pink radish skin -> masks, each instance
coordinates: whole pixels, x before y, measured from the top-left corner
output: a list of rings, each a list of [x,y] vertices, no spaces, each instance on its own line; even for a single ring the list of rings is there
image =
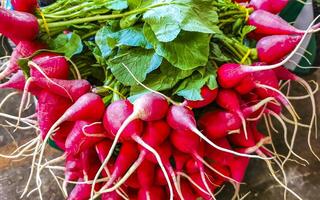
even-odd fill
[[[106,130],[109,130],[112,135],[115,135],[123,123],[126,119],[133,111],[133,105],[127,100],[121,100],[111,103],[107,108],[103,118],[103,124]],[[137,119],[133,121],[123,130],[122,136],[124,136],[134,134],[141,134],[143,127],[142,121]]]
[[[247,139],[246,122],[245,118],[241,110],[240,103],[240,98],[235,91],[234,91],[230,89],[223,89],[219,91],[216,102],[221,107],[232,113],[236,114],[241,120],[244,131],[244,134]]]
[[[214,110],[216,111],[211,111],[207,112],[200,117],[198,121],[199,126],[203,133],[211,139],[217,139],[225,137],[228,133],[230,131],[239,129],[242,126],[240,118],[236,115],[232,113],[220,110]]]
[[[46,136],[52,126],[65,112],[71,105],[71,102],[67,99],[51,93],[47,91],[43,90],[39,93],[38,97],[37,116],[40,130],[40,134],[43,140]]]
[[[155,172],[154,178],[155,184],[161,186],[166,186],[167,183],[164,175],[161,169],[162,168],[156,167],[155,171],[154,174]]]
[[[44,144],[46,144],[52,134],[56,128],[64,122],[67,121],[89,120],[96,121],[101,120],[104,113],[104,104],[102,100],[98,95],[92,93],[88,93],[82,96],[63,113],[60,118],[56,120],[52,126],[50,126],[50,130],[44,133],[45,137],[43,140]],[[44,145],[41,148],[37,170],[36,176],[39,178],[40,176],[41,170],[40,168],[45,148],[46,145]],[[51,109],[56,109],[59,107],[60,110],[61,106],[62,105],[56,104],[54,105],[56,106],[51,106]],[[44,121],[44,125],[48,128],[48,123]],[[43,112],[47,112],[48,108],[47,109]],[[47,101],[45,105],[48,105]],[[51,112],[56,112],[56,110],[55,110]],[[60,105],[58,106],[55,105]]]
[[[249,157],[260,158],[259,156],[251,155],[244,154],[232,151],[228,149],[225,149],[220,147],[215,144],[197,129],[196,125],[196,121],[193,112],[189,109],[185,107],[181,106],[177,106],[173,105],[174,106],[171,106],[168,112],[167,119],[167,121],[170,126],[171,127],[176,130],[187,131],[191,131],[196,134],[207,143],[216,148],[222,151],[226,152],[240,156]]]
[[[288,4],[289,0],[251,0],[249,5],[253,7],[256,10],[264,10],[269,12],[272,13],[276,14],[281,12],[286,6]]]
[[[39,26],[37,18],[31,14],[23,12],[8,10],[4,8],[0,7],[0,18],[2,23],[0,23],[0,33],[9,38],[12,38],[16,40],[25,41],[30,41],[34,40],[37,36],[39,32]]]
[[[59,95],[63,97],[70,98],[74,101],[75,101],[83,95],[89,92],[91,88],[91,84],[86,80],[65,80],[52,78],[50,82],[47,78],[34,78],[33,83],[45,90],[47,90],[55,94]]]
[[[244,133],[242,129],[241,130],[239,134],[232,134],[228,136],[228,139],[230,142],[232,144],[239,147],[252,147],[256,145],[255,139],[254,138],[253,133],[250,127],[251,126],[247,126],[248,128],[247,130],[248,136],[247,140],[244,136]]]
[[[228,153],[223,152],[212,147],[211,146],[206,144],[206,152],[209,152],[205,155],[210,159],[219,163],[226,166],[227,165],[234,159],[234,156]],[[214,141],[215,143],[220,146],[227,149],[232,149],[230,144],[226,137],[215,140]]]
[[[219,67],[217,72],[218,82],[221,87],[226,88],[232,88],[239,84],[244,78],[250,74],[250,73],[242,71],[239,64],[227,63]]]
[[[93,124],[92,126],[93,121],[86,121],[78,120],[80,121],[76,121],[73,127],[65,141],[66,153],[76,155],[92,147],[104,139],[105,131],[101,124]],[[99,135],[100,136],[95,136],[95,135]]]
[[[98,155],[100,161],[103,162],[107,155],[112,144],[112,142],[108,140],[104,140],[102,141],[97,144],[96,144],[95,148]]]
[[[248,25],[255,26],[256,28],[253,32],[254,34],[258,33],[257,34],[266,36],[271,35],[290,35],[303,34],[306,32],[301,30],[297,29],[284,20],[279,16],[263,10],[257,10],[252,13],[251,14],[248,21]]]
[[[303,36],[297,35],[273,35],[271,36],[267,36],[259,40],[256,46],[258,53],[259,61],[264,62],[269,64],[274,63],[280,60],[293,51],[293,49],[297,46],[300,41],[302,37]]]
[[[22,71],[20,70],[13,74],[12,76],[8,81],[1,84],[0,83],[0,88],[3,89],[15,89],[21,91],[23,91],[26,83],[25,77]],[[27,87],[27,91],[32,93],[33,95],[38,96],[38,94],[43,90],[36,85],[32,83],[31,83],[29,87],[28,89]]]
[[[134,162],[137,158],[139,154],[137,146],[135,143],[131,142],[127,141],[129,142],[124,142],[121,147],[119,154],[117,157],[116,161],[115,161],[113,173],[112,173],[110,178],[104,187],[108,187],[115,182],[118,178],[124,174],[127,170]]]
[[[147,143],[142,140],[139,135],[142,133],[141,126],[135,122],[133,123],[135,119],[140,119],[144,121],[153,121],[162,119],[166,115],[168,108],[168,103],[165,98],[157,94],[152,93],[148,93],[140,97],[135,101],[133,105],[133,110],[129,102],[121,101],[123,102],[116,102],[110,105],[107,109],[104,119],[104,125],[108,130],[117,131],[111,148],[107,157],[101,167],[101,169],[107,164],[116,146],[116,144],[120,138],[124,140],[133,140],[149,150],[155,155],[157,155],[157,162],[162,163],[161,159],[155,150]],[[137,127],[139,130],[130,131],[130,132],[127,131],[129,127],[127,126],[134,123],[133,127]],[[119,119],[115,120],[110,116],[115,116]],[[119,107],[123,107],[126,109],[124,110]],[[169,189],[172,191],[171,184]],[[169,183],[170,184],[169,178],[167,178]],[[97,179],[98,173],[95,179]],[[117,110],[120,112],[115,112]]]
[[[74,122],[65,122],[61,124],[59,128],[51,137],[51,138],[60,149],[64,151],[66,150],[65,145],[66,138],[67,138],[74,125]]]
[[[218,88],[212,89],[212,90],[207,86],[203,86],[201,89],[201,95],[203,99],[204,100],[194,101],[186,100],[181,104],[187,107],[194,108],[201,108],[206,106],[212,103],[215,99],[218,93]]]
[[[148,189],[141,188],[138,193],[138,200],[151,200],[149,199],[156,200],[161,200],[166,199],[166,195],[164,189],[162,187],[156,186],[154,186]]]
[[[50,73],[50,78],[64,79],[68,79],[69,73],[69,65],[67,60],[62,56],[58,54],[49,52],[44,52],[34,57],[32,60],[36,64],[41,67],[41,68],[48,77]],[[43,77],[43,75],[36,69],[31,65],[30,68],[30,75],[33,77]]]
[[[184,180],[180,180],[182,181],[180,182],[181,186],[180,185],[182,193],[185,200],[194,200],[198,198],[198,196],[197,196],[192,188],[192,187],[189,186],[191,185]]]
[[[137,172],[138,180],[140,185],[147,190],[154,184],[155,168],[155,164],[149,161],[145,160],[146,161],[143,161],[137,170]]]
[[[106,193],[102,194],[101,199],[102,200],[123,200],[123,199],[115,190],[114,192]]]
[[[175,149],[174,151],[173,149],[173,156],[175,163],[175,171],[180,172],[182,171],[184,167],[186,162],[192,157],[188,154],[183,153]]]
[[[193,173],[195,174],[191,174],[190,176],[193,181],[204,190],[205,190],[206,187],[203,182],[201,177],[200,173]],[[203,199],[208,200],[213,198],[209,195],[205,193],[198,188],[196,186],[192,184],[192,188],[196,191],[196,193],[202,197]],[[213,186],[212,184],[209,185]]]
[[[30,56],[36,51],[40,49],[45,48],[45,45],[42,44],[37,42],[23,41],[22,41],[18,43],[16,47],[13,51],[9,61],[8,65],[0,74],[0,80],[2,80],[11,74],[17,72],[20,68],[18,65],[18,60],[24,57],[26,57]]]
[[[34,13],[35,9],[38,7],[38,3],[37,0],[11,0],[11,5],[13,6],[14,10],[24,12],[30,13]]]
[[[69,195],[68,198],[68,200],[86,200],[90,198],[90,195],[91,185],[87,184],[84,184],[78,183],[73,189]],[[83,182],[84,181],[83,179],[79,179],[79,182]]]

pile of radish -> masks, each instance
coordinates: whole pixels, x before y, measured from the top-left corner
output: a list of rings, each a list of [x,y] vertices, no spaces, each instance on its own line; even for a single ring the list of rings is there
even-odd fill
[[[8,124],[15,129],[33,127],[39,135],[9,155],[0,155],[10,159],[32,156],[31,174],[21,197],[37,191],[42,200],[42,172],[47,169],[64,171],[64,179],[57,181],[65,199],[74,200],[103,199],[174,200],[214,199],[227,182],[234,187],[233,199],[241,199],[240,186],[243,182],[250,160],[255,159],[263,160],[277,183],[285,189],[285,194],[290,193],[298,199],[302,199],[303,194],[298,194],[288,187],[284,166],[287,161],[296,160],[309,163],[294,151],[295,139],[300,126],[309,128],[308,143],[313,129],[317,127],[316,105],[314,95],[317,89],[284,67],[298,51],[305,38],[310,34],[318,32],[320,28],[315,19],[307,30],[300,30],[292,26],[277,15],[288,4],[287,0],[253,0],[249,1],[213,0],[176,0],[158,1],[100,0],[60,0],[46,7],[40,8],[36,0],[10,0],[14,10],[0,8],[0,33],[7,37],[16,45],[8,61],[2,65],[0,75],[0,89],[14,89],[22,93],[18,116],[0,112],[1,117],[16,121]],[[308,99],[311,103],[313,114],[309,124],[303,124],[287,96],[280,91],[291,81],[299,83],[309,94],[292,99]],[[284,156],[278,154],[273,145],[271,132],[263,133],[258,128],[264,124],[273,127],[271,117],[282,125],[284,141],[288,149],[288,154]],[[62,153],[61,157],[48,161],[44,154],[51,140]],[[23,109],[28,106],[30,94],[36,98],[35,116],[22,117]],[[1,101],[1,107],[17,92],[13,92]],[[294,133],[288,133],[287,124],[294,125]],[[34,177],[38,188],[29,188]],[[274,172],[280,169],[282,174],[281,178]],[[319,159],[309,144],[311,153]]]

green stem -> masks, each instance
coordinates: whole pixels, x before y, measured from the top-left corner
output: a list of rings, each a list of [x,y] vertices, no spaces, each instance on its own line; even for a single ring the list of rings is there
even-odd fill
[[[62,15],[76,11],[80,10],[87,7],[87,8],[91,8],[95,9],[94,3],[92,2],[85,2],[79,5],[75,6],[74,6],[68,9],[66,9],[56,12],[52,13],[52,15]]]
[[[153,5],[147,7],[134,10],[125,13],[119,14],[104,15],[88,17],[75,19],[67,21],[58,22],[48,23],[48,28],[61,27],[66,27],[72,25],[78,24],[91,22],[96,21],[103,21],[107,20],[120,18],[134,14],[142,13],[152,8],[159,7],[159,6],[168,5],[168,3],[161,3]],[[38,21],[42,26],[43,21],[44,20],[40,19]]]

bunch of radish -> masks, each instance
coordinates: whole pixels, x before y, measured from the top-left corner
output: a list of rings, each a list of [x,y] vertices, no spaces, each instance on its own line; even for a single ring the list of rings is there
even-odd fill
[[[302,198],[287,186],[286,174],[283,170],[285,163],[293,156],[297,159],[308,162],[293,150],[298,126],[309,127],[309,142],[313,127],[317,127],[316,105],[314,97],[314,92],[307,82],[283,67],[296,54],[307,35],[319,31],[318,25],[313,22],[307,30],[296,29],[276,15],[284,8],[288,1],[257,0],[235,1],[254,10],[248,17],[247,24],[256,28],[249,36],[257,40],[256,48],[249,51],[256,52],[258,59],[251,65],[225,62],[217,68],[217,80],[219,87],[212,89],[205,85],[201,89],[202,100],[195,101],[184,99],[179,103],[174,96],[169,97],[138,82],[149,91],[131,102],[125,98],[107,104],[101,95],[97,94],[93,83],[71,74],[73,62],[61,54],[46,50],[49,45],[37,39],[43,26],[33,14],[39,9],[36,1],[20,1],[16,0],[12,2],[15,12],[0,8],[0,33],[11,39],[16,46],[6,66],[0,73],[0,89],[14,89],[23,93],[18,116],[0,113],[0,116],[16,120],[16,124],[10,124],[16,128],[24,128],[21,124],[37,129],[38,136],[9,155],[0,155],[7,158],[19,158],[34,149],[30,177],[21,197],[28,195],[31,178],[36,177],[37,188],[30,192],[37,191],[42,199],[41,176],[44,169],[64,169],[64,177],[60,187],[65,198],[71,200],[104,199],[136,199],[141,200],[184,199],[188,200],[203,199],[214,199],[224,184],[229,183],[234,186],[235,191],[233,199],[239,198],[240,185],[244,179],[250,159],[261,159],[266,163],[274,179],[287,191],[299,199]],[[279,90],[289,81],[295,81],[302,85],[309,94],[304,97],[310,99],[313,110],[312,118],[309,125],[299,123],[299,117],[288,98]],[[263,133],[258,128],[263,120],[272,127],[271,116],[282,125],[288,154],[282,157],[268,147],[273,147],[272,132]],[[61,157],[46,162],[44,153],[51,139],[63,153]],[[27,117],[22,117],[22,111],[28,104],[28,95],[32,95],[37,99],[35,115]],[[289,142],[286,122],[294,125],[294,131]],[[271,162],[275,162],[283,174],[283,180],[279,179]],[[0,104],[0,108],[14,94],[10,93]],[[281,113],[286,109],[291,116],[290,120]],[[320,160],[310,145],[311,152]],[[54,167],[63,162],[62,166]]]

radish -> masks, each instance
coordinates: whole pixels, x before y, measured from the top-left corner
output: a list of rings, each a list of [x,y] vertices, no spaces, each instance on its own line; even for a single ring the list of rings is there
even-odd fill
[[[273,63],[280,60],[281,59],[287,55],[297,46],[300,41],[302,37],[303,36],[297,35],[271,35],[273,36],[268,36],[263,38],[259,40],[256,47],[258,52],[259,61],[267,63]]]
[[[65,80],[52,78],[50,82],[47,78],[38,77],[40,78],[35,78],[32,82],[43,89],[66,98],[71,98],[72,101],[75,101],[84,94],[89,92],[91,88],[91,84],[86,80]]]
[[[166,199],[166,195],[167,196],[163,188],[158,186],[153,186],[147,190],[143,188],[140,189],[138,195],[138,200],[151,200],[149,199],[156,200],[161,200]]]
[[[66,153],[76,155],[81,152],[88,149],[101,141],[106,137],[105,135],[105,131],[101,123],[92,123],[92,121],[88,121],[81,120],[77,121],[76,121],[73,127],[65,141]]]
[[[272,13],[276,14],[281,12],[286,6],[288,4],[289,0],[251,0],[249,6],[251,6],[256,10],[264,10],[269,12]]]
[[[139,183],[142,187],[140,188],[143,188],[147,190],[151,188],[154,183],[155,175],[155,164],[147,160],[144,160],[141,164],[137,170],[137,175]]]
[[[31,13],[34,13],[35,9],[38,7],[38,3],[37,0],[11,0],[11,5],[13,6],[14,10],[19,11]]]
[[[37,169],[37,184],[39,188],[41,186],[40,173],[40,167],[46,144],[48,140],[56,128],[62,123],[66,121],[90,120],[96,121],[97,120],[101,120],[102,117],[104,113],[104,104],[102,100],[98,95],[92,93],[88,93],[84,95],[83,95],[61,115],[61,117],[55,121],[48,132],[44,133],[46,136],[43,141],[44,145],[41,148]],[[51,107],[55,108],[56,105]],[[48,106],[47,109],[48,111]]]
[[[179,130],[181,131],[176,131],[171,134],[170,136],[170,140],[173,145],[181,152],[191,154],[196,162],[197,163],[195,163],[190,160],[188,160],[192,162],[188,162],[186,167],[188,168],[188,164],[192,164],[194,166],[190,167],[193,168],[192,171],[196,170],[196,172],[200,172],[201,179],[207,190],[210,195],[214,198],[214,194],[211,193],[211,189],[210,189],[206,180],[205,171],[203,164],[208,167],[213,171],[217,173],[225,178],[229,178],[228,177],[224,177],[224,175],[220,173],[215,169],[210,166],[203,158],[203,150],[198,150],[202,148],[200,148],[200,140],[199,136],[190,131],[183,131]]]
[[[206,150],[205,151],[210,153],[207,153],[206,156],[207,157],[213,161],[217,162],[225,166],[227,166],[234,158],[234,156],[228,153],[218,150],[207,144],[205,146]],[[213,141],[216,143],[216,144],[224,148],[232,150],[230,149],[232,149],[230,144],[226,137],[221,138]]]
[[[20,67],[18,65],[18,60],[24,57],[28,57],[32,55],[34,52],[43,48],[45,48],[45,45],[42,44],[37,42],[26,41],[22,41],[18,43],[18,44],[12,53],[12,54],[10,58],[8,66],[0,73],[0,80],[2,80],[6,77],[15,72],[19,70]]]
[[[127,141],[123,143],[122,144],[122,145],[118,156],[115,162],[113,172],[109,178],[108,182],[103,186],[103,187],[107,188],[116,181],[119,177],[123,175],[127,170],[134,162],[138,157],[139,154],[138,151],[137,145],[131,142]]]
[[[73,189],[71,193],[69,194],[68,199],[69,200],[86,200],[90,198],[90,192],[91,186],[90,184],[86,184],[78,183]],[[83,179],[79,179],[78,182],[82,182],[84,181]]]
[[[198,197],[190,186],[186,181],[182,180],[180,181],[182,193],[185,200],[194,200],[198,198]]]
[[[71,105],[71,103],[69,100],[44,90],[43,90],[39,93],[38,97],[37,116],[40,130],[40,134],[42,138],[42,139],[46,138],[47,134],[52,126],[64,113]]]
[[[218,93],[218,88],[216,88],[212,90],[207,86],[203,86],[201,89],[201,95],[203,99],[203,100],[194,101],[186,100],[181,104],[183,105],[192,108],[201,108],[206,106],[213,102],[215,100]]]
[[[197,129],[196,124],[196,120],[195,120],[193,112],[187,108],[182,106],[178,106],[172,105],[169,110],[167,117],[167,121],[170,126],[174,129],[176,130],[187,131],[191,131],[199,136],[199,137],[212,146],[224,152],[226,152],[240,156],[256,158],[261,158],[261,157],[253,155],[249,155],[236,152],[235,152],[231,150],[220,147],[215,144]]]
[[[228,111],[233,113],[237,115],[241,120],[244,131],[244,134],[247,139],[246,122],[245,118],[241,110],[240,105],[240,99],[238,95],[233,90],[227,89],[222,89],[221,91],[220,89],[217,97],[217,101],[216,101],[219,106],[227,110]]]
[[[74,125],[74,122],[65,122],[61,124],[59,128],[51,137],[51,138],[60,149],[64,151],[66,150],[65,145],[66,137],[67,139],[68,135],[72,129]]]
[[[279,16],[263,10],[257,10],[252,13],[251,14],[248,21],[248,25],[255,26],[256,28],[253,32],[254,34],[265,35],[263,36],[272,35],[297,35],[305,33],[309,31],[300,30],[292,26],[287,22],[284,20]],[[313,31],[311,28],[311,32]]]
[[[246,72],[242,70],[241,69],[239,64],[230,63],[226,63],[219,67],[217,71],[217,79],[220,86],[224,88],[232,88],[234,87],[241,82],[244,78],[250,74],[251,73]]]
[[[32,58],[32,62],[29,62],[30,70],[30,75],[33,77],[43,77],[43,74],[39,72],[39,70],[35,68],[35,64],[37,65],[43,70],[44,74],[45,74],[51,78],[64,79],[68,79],[69,73],[69,66],[68,62],[65,58],[65,57],[60,55],[56,53],[46,52],[44,52]]]
[[[106,113],[104,117],[104,126],[113,133],[116,132],[112,147],[111,148],[106,159],[104,161],[95,178],[96,181],[99,175],[99,174],[106,165],[111,157],[111,156],[120,137],[123,140],[134,140],[145,149],[151,152],[155,156],[157,161],[165,174],[168,184],[170,191],[170,199],[172,199],[173,192],[171,184],[168,176],[163,165],[160,157],[158,153],[149,144],[142,140],[140,136],[138,136],[142,134],[142,122],[136,119],[141,119],[145,121],[153,121],[158,120],[164,117],[167,112],[168,106],[167,100],[157,94],[149,93],[142,96],[134,102],[134,106],[127,101],[117,101],[108,106]],[[140,160],[135,162],[139,163],[142,161],[144,156],[139,156]],[[133,170],[131,170],[131,174],[139,164],[134,165]],[[110,191],[114,190],[119,186],[114,186]],[[128,173],[124,177],[131,175]],[[92,194],[93,196],[93,189]]]
[[[39,26],[37,18],[31,14],[23,12],[17,11],[8,10],[4,8],[0,7],[0,18],[2,23],[0,23],[0,33],[9,38],[11,38],[15,40],[26,41],[24,40],[29,41],[34,40],[37,36],[39,32]]]

